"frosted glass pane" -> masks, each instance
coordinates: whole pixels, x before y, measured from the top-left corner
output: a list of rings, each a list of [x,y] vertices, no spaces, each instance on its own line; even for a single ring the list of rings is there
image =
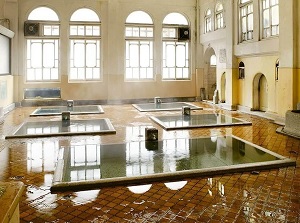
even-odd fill
[[[85,52],[84,44],[82,43],[78,43],[78,42],[74,44],[74,56],[73,54],[74,60],[74,66],[77,67],[82,67],[84,66]]]
[[[138,67],[139,61],[139,52],[138,45],[132,44],[128,47],[130,47],[129,52],[130,67]]]
[[[179,45],[178,47],[177,45],[176,52],[176,66],[179,67],[184,67],[185,65],[185,59],[186,61],[185,54],[185,46],[181,45]]]
[[[166,45],[166,63],[167,67],[174,67],[175,65],[175,46],[173,45]]]
[[[70,21],[88,21],[99,22],[100,20],[98,16],[93,10],[85,8],[81,8],[83,9],[79,9],[72,14]]]
[[[31,67],[34,68],[41,68],[42,66],[42,44],[40,43],[32,43],[31,46]]]
[[[48,67],[49,68],[54,67],[54,59],[55,61],[54,54],[55,56],[54,51],[54,44],[52,43],[45,43],[43,49],[43,65],[44,67]]]
[[[96,59],[97,59],[96,57],[97,53],[96,44],[92,43],[90,43],[86,45],[86,66],[89,67],[95,67],[96,65]]]
[[[128,17],[127,16],[126,23],[139,23],[148,24],[152,24],[153,22],[150,16],[146,13],[142,11],[136,11],[132,12]]]
[[[165,18],[164,17],[163,24],[173,24],[184,25],[188,25],[188,22],[186,18],[182,14],[178,13],[172,13],[168,14]]]
[[[143,44],[142,46],[141,44],[140,51],[140,66],[143,67],[149,67],[150,53],[149,45],[145,44]]]
[[[59,21],[59,19],[56,13],[51,9],[47,7],[39,7],[31,11],[31,12],[28,17],[28,20],[32,20],[49,21]]]

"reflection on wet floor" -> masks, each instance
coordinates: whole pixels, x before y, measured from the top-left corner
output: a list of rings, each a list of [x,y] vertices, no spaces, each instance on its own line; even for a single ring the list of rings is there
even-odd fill
[[[54,184],[51,191],[68,190],[77,190],[81,188],[93,188],[107,186],[112,184],[125,185],[130,183],[149,182],[153,181],[171,179],[195,176],[202,176],[241,171],[256,169],[280,167],[289,165],[294,166],[295,162],[257,146],[232,136],[223,136],[225,137],[188,139],[168,139],[161,141],[146,141],[130,142],[122,144],[86,145],[75,145],[68,147],[61,147],[57,168],[55,172]]]
[[[137,110],[142,112],[157,111],[168,111],[181,110],[183,109],[181,108],[186,106],[193,110],[201,110],[204,108],[197,106],[196,106],[190,103],[184,102],[174,102],[170,103],[153,103],[137,104],[133,104],[133,105]]]
[[[300,219],[300,208],[299,204],[300,196],[300,171],[299,167],[300,141],[291,137],[276,133],[277,125],[264,118],[241,113],[225,111],[220,111],[229,116],[251,121],[253,125],[245,126],[192,129],[186,130],[166,131],[159,127],[159,140],[169,139],[209,137],[214,141],[219,136],[232,134],[296,161],[297,167],[288,167],[215,175],[217,176],[185,178],[180,184],[175,181],[171,187],[168,181],[160,181],[151,183],[151,187],[141,185],[115,186],[94,190],[58,193],[52,194],[50,190],[57,161],[58,154],[61,147],[68,148],[72,145],[122,143],[134,141],[138,142],[144,140],[144,127],[152,124],[148,113],[142,113],[128,105],[105,106],[105,116],[111,120],[116,130],[116,134],[85,136],[75,136],[40,138],[28,138],[5,140],[1,138],[0,159],[0,181],[22,181],[27,186],[20,203],[20,223],[26,223],[30,222],[37,223],[45,222],[62,223],[132,222],[152,222],[186,222],[190,223],[223,222],[241,223],[254,222],[298,223]],[[15,128],[26,119],[33,110],[32,108],[18,108],[6,115],[5,120],[0,129],[5,136],[9,129]],[[199,110],[193,111],[193,115],[216,111],[211,105],[196,103],[200,107],[205,107],[206,111]],[[141,186],[135,193],[128,189],[132,186]],[[167,115],[171,112],[162,112],[158,115]],[[82,118],[89,119],[84,114]]]
[[[105,113],[100,105],[85,105],[83,106],[60,106],[42,107],[38,108],[33,112],[29,115],[33,117],[36,116],[46,116],[57,115],[61,115],[62,112],[67,112],[68,110],[71,114],[72,115],[79,115],[96,114],[100,114]]]
[[[250,125],[253,123],[236,118],[235,118],[221,114],[201,114],[197,115],[179,115],[157,116],[151,116],[150,118],[161,126],[165,129],[167,130],[186,129],[190,128],[213,127],[227,126],[240,125]]]

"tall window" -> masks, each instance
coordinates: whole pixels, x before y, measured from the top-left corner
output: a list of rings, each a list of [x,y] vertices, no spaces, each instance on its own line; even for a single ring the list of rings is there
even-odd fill
[[[224,28],[224,12],[223,5],[220,3],[219,2],[216,6],[216,11],[215,16],[216,18],[215,17],[216,26],[215,24],[216,30],[219,29]]]
[[[190,79],[189,70],[189,46],[190,32],[187,19],[181,14],[177,13],[169,13],[163,21],[163,31],[162,35],[163,39],[163,64],[162,79]]]
[[[85,8],[81,8],[74,12],[71,17],[70,22],[70,60],[69,81],[85,81],[100,80],[101,75],[100,74],[101,63],[100,60],[100,42],[101,34],[100,30],[101,26],[99,17],[93,10]]]
[[[24,24],[24,35],[26,39],[27,48],[26,53],[26,81],[31,82],[37,82],[59,81],[59,43],[60,29],[59,20],[57,14],[51,9],[47,7],[38,7],[29,13],[28,20]]]
[[[241,42],[253,39],[253,4],[252,0],[240,0],[240,16]]]
[[[210,9],[209,8],[206,12],[205,17],[205,33],[211,32],[212,30],[212,14]]]
[[[271,36],[275,36],[279,35],[279,0],[262,0],[262,10],[263,30],[263,38],[266,38]]]
[[[142,80],[153,79],[154,75],[153,74],[153,22],[150,16],[146,13],[142,11],[134,11],[127,17],[125,27],[126,54],[126,67],[125,80]]]

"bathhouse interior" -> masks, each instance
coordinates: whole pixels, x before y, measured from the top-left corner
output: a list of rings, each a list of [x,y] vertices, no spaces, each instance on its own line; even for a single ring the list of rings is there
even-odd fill
[[[269,222],[292,223],[300,222],[300,24],[299,18],[300,1],[296,0],[41,0],[0,0],[0,206],[0,222],[22,223],[61,222],[226,222]]]

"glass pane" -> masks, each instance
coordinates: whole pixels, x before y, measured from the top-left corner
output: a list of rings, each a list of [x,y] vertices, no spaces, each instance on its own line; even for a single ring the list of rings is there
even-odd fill
[[[269,19],[269,10],[265,10],[263,14],[263,27],[266,28],[270,26]]]
[[[54,67],[54,61],[55,59],[54,54],[55,56],[54,49],[54,44],[52,43],[45,43],[43,46],[43,67],[47,67],[49,68]]]
[[[41,68],[42,66],[42,44],[40,43],[32,43],[31,46],[31,67],[34,68]]]
[[[84,42],[81,42],[77,41],[74,45],[74,56],[73,54],[74,62],[74,67],[84,67],[85,61],[84,62],[85,58],[85,47]]]
[[[141,44],[140,51],[140,66],[143,67],[149,67],[150,63],[150,48],[149,44],[143,43],[145,44]]]
[[[85,8],[81,8],[83,9],[79,9],[72,14],[70,21],[88,21],[99,22],[100,20],[98,16],[93,10]]]
[[[188,22],[186,18],[182,14],[178,13],[172,13],[168,14],[165,18],[164,17],[163,24],[171,24],[184,25],[188,25]]]
[[[279,7],[278,5],[271,8],[272,12],[271,10],[272,16],[272,25],[278,25],[279,23]]]
[[[51,9],[47,7],[39,7],[31,11],[31,12],[28,17],[28,20],[32,20],[47,21],[59,21],[59,19],[56,13]]]
[[[129,53],[130,67],[138,67],[139,65],[139,48],[137,44],[130,44],[129,47]]]
[[[185,59],[186,61],[185,52],[185,46],[183,45],[178,45],[176,49],[176,66],[179,67],[185,67]]]
[[[252,31],[253,29],[253,14],[250,14],[248,17],[248,31]]]
[[[70,26],[70,35],[77,35],[77,26],[72,26],[74,25]]]
[[[166,57],[165,55],[166,59],[166,66],[169,67],[175,67],[175,48],[174,44],[167,44],[166,47],[166,53],[165,51]]]
[[[100,36],[100,27],[98,26],[93,26],[93,35],[96,36]]]
[[[52,33],[52,29],[51,25],[45,25],[44,28],[44,35],[51,35]]]
[[[176,36],[176,29],[174,28],[163,28],[163,37],[170,38],[175,38]]]
[[[153,22],[150,16],[146,13],[142,11],[134,11],[136,12],[132,12],[128,17],[127,16],[126,23],[138,23],[149,24],[153,24]]]
[[[92,36],[93,34],[93,27],[91,26],[87,26],[89,25],[85,26],[86,31],[85,34],[85,35]]]
[[[77,31],[77,35],[85,36],[83,35],[85,35],[85,27],[83,26],[78,26]]]
[[[86,66],[89,67],[94,67],[96,66],[97,54],[97,47],[95,43],[88,43],[86,46]]]

